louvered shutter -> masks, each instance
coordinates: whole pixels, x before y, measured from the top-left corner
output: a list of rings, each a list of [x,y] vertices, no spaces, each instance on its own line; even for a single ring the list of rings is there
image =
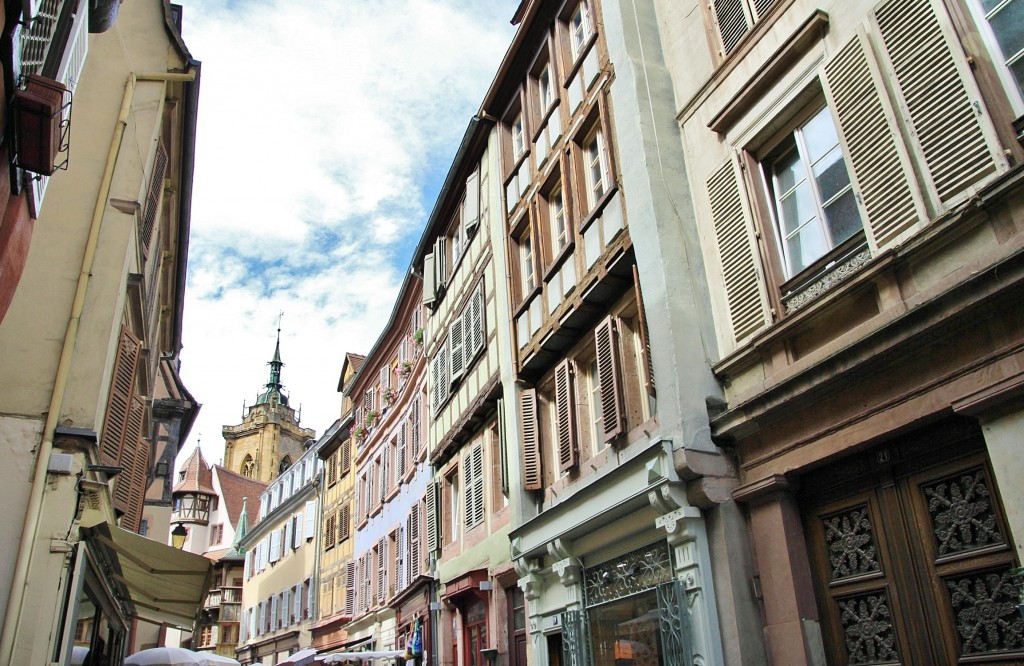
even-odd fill
[[[409,544],[408,553],[408,565],[409,573],[408,580],[411,582],[420,573],[422,565],[421,556],[420,504],[414,506],[407,519],[408,525],[407,532]]]
[[[522,430],[522,464],[523,484],[525,490],[542,490],[541,459],[536,389],[531,388],[522,390],[519,395],[521,424]]]
[[[864,35],[858,34],[837,52],[824,67],[826,93],[835,116],[846,156],[851,167],[851,179],[867,221],[866,232],[871,250],[876,254],[880,249],[901,238],[925,217],[923,203],[907,176],[912,173],[909,158],[898,136],[893,113],[886,97],[880,94],[881,80]]]
[[[381,472],[380,495],[382,500],[391,489],[392,474],[391,473],[391,449],[390,445],[386,445],[385,449],[381,457]]]
[[[351,511],[349,505],[344,505],[339,511],[339,541],[349,538],[351,534]]]
[[[295,585],[293,596],[293,612],[296,623],[302,619],[302,597],[303,585],[300,583]]]
[[[982,117],[982,99],[944,9],[939,9],[929,0],[889,0],[876,9],[874,14],[892,69],[892,79],[897,82],[902,103],[912,127],[909,135],[917,142],[940,201],[945,205],[979,181],[993,173],[1003,164],[995,134],[988,121]]]
[[[335,541],[336,529],[335,522],[336,518],[334,514],[326,518],[323,534],[323,548],[328,549],[334,546]]]
[[[447,346],[443,343],[437,350],[435,356],[431,360],[431,378],[432,382],[431,391],[431,402],[432,412],[436,415],[447,400],[449,391],[448,370],[448,361]]]
[[[252,563],[252,551],[250,551],[245,554],[244,561],[243,576],[243,580],[247,580],[251,577]]]
[[[432,252],[424,257],[423,272],[423,280],[421,302],[426,305],[431,305],[435,302],[437,290],[435,263],[435,259]]]
[[[578,459],[578,448],[576,426],[576,406],[574,397],[573,378],[573,368],[570,359],[564,359],[557,367],[555,371],[555,417],[556,447],[558,452],[559,466],[560,471],[565,471],[577,465]]]
[[[291,622],[291,614],[292,608],[291,604],[292,600],[291,591],[291,587],[282,591],[282,599],[281,606],[282,610],[281,615],[281,620],[280,624],[282,628],[290,626]]]
[[[339,473],[343,475],[347,474],[351,467],[351,441],[346,441],[341,444],[341,467]]]
[[[478,444],[471,452],[472,457],[474,496],[474,503],[473,510],[474,524],[479,524],[483,522],[485,517],[485,485],[484,462],[484,448],[482,444]]]
[[[411,412],[410,435],[410,459],[414,461],[420,448],[421,436],[421,413],[422,405],[419,397],[417,397],[413,404]]]
[[[634,263],[633,268],[634,288],[638,311],[639,328],[641,347],[644,360],[643,364],[646,388],[649,395],[656,397],[653,368],[653,362],[651,357],[650,336],[646,315],[645,305],[642,296],[638,268]]]
[[[396,472],[397,482],[400,483],[406,472],[407,433],[408,425],[408,421],[404,420],[399,426],[397,436],[396,467]]]
[[[344,612],[346,616],[351,617],[355,609],[355,570],[356,566],[355,562],[351,561],[345,565],[345,581],[346,585],[345,606]]]
[[[387,544],[385,538],[381,538],[378,542],[376,558],[377,570],[377,598],[379,603],[383,603],[386,597],[387,579],[387,572],[386,568],[387,562]]]
[[[745,6],[744,0],[714,0],[713,5],[723,46],[722,55],[730,53],[749,29],[750,21]]]
[[[279,598],[276,594],[271,597],[271,600],[270,631],[274,631],[278,626]]]
[[[754,235],[741,192],[736,163],[731,159],[716,170],[707,183],[710,207],[722,269],[729,316],[735,342],[738,344],[768,324],[766,300],[763,294],[759,269],[755,258]]]
[[[312,500],[305,503],[304,517],[305,523],[303,533],[305,539],[311,539],[315,536],[316,506],[315,501]]]
[[[595,330],[595,338],[600,401],[600,410],[602,417],[605,442],[611,442],[625,432],[625,419],[622,396],[623,392],[619,362],[619,353],[614,318],[609,316],[599,324]]]
[[[292,526],[292,521],[290,518],[285,524],[283,530],[282,553],[282,557],[286,556],[289,552],[292,541],[292,534],[291,530]]]
[[[451,383],[455,383],[456,380],[461,377],[466,367],[465,330],[465,316],[461,315],[453,320],[449,329],[448,343],[450,364],[449,379]]]
[[[146,199],[142,228],[142,246],[144,254],[148,254],[148,250],[158,215],[164,187],[164,180],[167,168],[168,155],[162,139],[158,145]]]
[[[281,552],[281,535],[280,530],[273,530],[270,535],[270,551],[268,561],[271,563],[277,562],[280,558]]]
[[[120,525],[124,528],[137,533],[140,528],[144,505],[149,463],[149,443],[141,437],[145,418],[145,402],[137,395],[132,397],[125,429],[120,464],[123,470],[115,482],[114,506],[123,512]]]
[[[436,482],[431,482],[427,487],[426,491],[427,537],[427,548],[429,553],[437,552],[439,546],[439,518],[437,514],[438,509],[437,502],[437,486]]]
[[[476,231],[480,221],[480,180],[478,171],[474,171],[469,177],[466,182],[466,188],[465,199],[463,209],[463,222],[467,237],[471,237]]]
[[[303,541],[304,527],[304,512],[297,512],[293,518],[292,541],[291,545],[293,549],[297,549],[301,547]]]
[[[379,369],[379,380],[380,390],[383,391],[391,386],[391,375],[390,366],[386,365]],[[382,396],[381,406],[384,407],[383,396]]]
[[[120,334],[118,349],[115,360],[99,452],[101,465],[119,466],[122,449],[125,443],[125,430],[128,424],[132,401],[135,394],[135,376],[142,348],[141,342],[127,329],[123,327]]]
[[[468,304],[467,310],[469,315],[465,324],[466,358],[471,359],[484,348],[486,336],[484,310],[485,298],[483,281],[481,281]]]

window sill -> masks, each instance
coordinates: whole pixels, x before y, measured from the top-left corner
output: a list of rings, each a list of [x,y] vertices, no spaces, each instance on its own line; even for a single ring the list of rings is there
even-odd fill
[[[871,258],[863,230],[849,239],[780,285],[779,290],[781,300],[785,308],[784,316],[791,314],[835,286],[861,268]]]
[[[538,123],[538,128],[535,132],[531,140],[531,143],[536,144],[543,134],[552,115],[557,112],[560,105],[560,98],[555,98],[543,113]]]
[[[579,233],[584,233],[589,227],[602,213],[604,209],[612,198],[618,191],[618,184],[612,184],[609,188],[595,204],[584,219],[580,226]]]
[[[531,154],[531,148],[524,148],[523,152],[515,158],[511,165],[506,171],[506,172],[503,184],[506,189],[509,184],[513,179],[519,169]]]
[[[591,48],[593,48],[597,40],[597,32],[593,31],[589,36],[586,42],[583,44],[575,58],[572,65],[566,73],[562,85],[563,89],[567,89],[579,71]],[[570,57],[572,57],[571,48],[570,46]]]
[[[538,285],[525,295],[513,308],[513,319],[518,317],[524,313],[528,309],[531,304],[533,299],[541,294],[542,290],[542,286]]]
[[[545,270],[542,276],[542,280],[546,283],[559,271],[567,258],[572,256],[575,246],[575,240],[569,240],[565,246],[558,252]]]

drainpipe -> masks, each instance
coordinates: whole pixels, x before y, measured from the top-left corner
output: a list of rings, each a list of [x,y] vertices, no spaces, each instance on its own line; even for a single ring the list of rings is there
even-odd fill
[[[62,409],[80,324],[92,271],[103,218],[121,143],[127,124],[137,81],[189,82],[195,80],[195,69],[185,73],[160,73],[130,74],[127,80],[120,110],[109,149],[101,183],[97,195],[75,294],[56,373],[41,442],[37,452],[31,492],[27,508],[0,641],[0,663],[12,663],[15,639],[20,623],[32,552],[37,537],[46,485],[48,463],[53,447],[54,434]]]

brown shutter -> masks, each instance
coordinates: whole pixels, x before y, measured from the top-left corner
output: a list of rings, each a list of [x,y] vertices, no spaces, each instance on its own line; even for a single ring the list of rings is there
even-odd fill
[[[332,515],[327,518],[323,536],[324,549],[328,549],[333,547],[335,542],[335,526],[336,516]]]
[[[916,226],[924,216],[923,204],[908,180],[911,169],[909,159],[902,144],[897,141],[898,132],[892,112],[885,98],[879,95],[880,83],[874,63],[869,59],[865,37],[858,35],[838,51],[823,68],[831,103],[844,144],[844,151],[851,166],[851,179],[867,219],[866,230],[872,251],[877,252]]]
[[[339,510],[338,519],[338,542],[342,541],[350,537],[350,528],[351,518],[350,514],[351,510],[349,505],[345,505]]]
[[[611,442],[625,432],[621,376],[614,318],[608,315],[595,329],[595,338],[600,400],[600,409],[602,417],[605,442]]]
[[[874,12],[901,98],[914,130],[908,134],[917,141],[940,201],[946,203],[975,183],[996,171],[998,150],[993,133],[987,133],[988,122],[983,125],[981,99],[960,46],[951,36],[952,29],[944,10],[939,10],[928,0],[889,0]]]
[[[542,490],[542,476],[536,389],[531,388],[522,390],[519,395],[522,436],[522,451],[523,461],[522,465],[523,483],[524,490]]]
[[[639,331],[641,340],[641,348],[644,359],[643,365],[647,392],[651,397],[656,397],[656,391],[653,370],[653,362],[651,357],[650,338],[645,309],[637,266],[633,264],[633,271],[635,294],[638,309]]]
[[[576,426],[576,404],[573,391],[573,368],[569,359],[564,359],[557,367],[555,373],[555,418],[556,442],[560,471],[565,471],[577,465],[578,461],[578,448]]]
[[[167,167],[168,155],[162,139],[157,149],[147,195],[142,228],[142,245],[144,254],[148,250],[159,209]]]
[[[120,526],[137,533],[141,526],[142,515],[148,478],[149,452],[149,442],[141,437],[145,418],[145,402],[135,395],[131,402],[120,463],[123,471],[117,478],[113,499],[115,508],[123,512]]]
[[[341,445],[341,465],[340,474],[344,475],[349,472],[351,465],[351,441],[346,440]]]
[[[346,587],[345,606],[344,611],[345,615],[350,617],[354,614],[355,604],[355,562],[351,561],[345,564],[345,581]]]
[[[125,430],[128,424],[132,400],[135,395],[135,375],[142,348],[141,342],[126,328],[122,328],[116,357],[113,370],[111,384],[100,447],[100,461],[102,465],[119,466],[125,439]]]
[[[740,343],[762,328],[767,322],[767,309],[761,286],[760,274],[755,258],[754,239],[752,227],[747,217],[734,159],[730,158],[711,177],[707,183],[710,206],[722,269],[729,316],[735,342]]]

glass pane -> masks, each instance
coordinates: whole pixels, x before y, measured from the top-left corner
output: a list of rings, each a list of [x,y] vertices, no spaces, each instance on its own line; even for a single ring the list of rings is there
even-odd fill
[[[796,150],[792,151],[780,158],[774,165],[774,172],[777,190],[776,195],[780,197],[784,195],[799,183],[805,179],[806,175]]]
[[[839,142],[828,108],[826,107],[820,111],[803,126],[801,132],[807,151],[808,160],[812,163],[816,162],[824,155],[833,149]]]
[[[855,200],[853,190],[849,189],[825,207],[825,216],[834,244],[838,245],[861,230],[862,226]]]
[[[590,610],[590,623],[594,646],[593,665],[598,666],[658,666],[663,663],[660,647],[658,609],[655,591],[651,591],[625,598]]]
[[[820,226],[816,222],[805,226],[796,234],[787,240],[786,244],[791,276],[795,274],[825,254],[829,248],[828,243]]]
[[[1015,0],[1000,8],[997,12],[989,17],[989,21],[1004,58],[1008,60],[1024,48],[1024,0]]]
[[[1010,66],[1010,71],[1022,96],[1024,96],[1024,58],[1022,58]]]
[[[813,165],[813,171],[819,190],[822,202],[827,202],[844,189],[851,183],[839,146],[838,145]]]
[[[816,209],[808,182],[804,182],[788,195],[780,201],[781,211],[781,220],[784,236],[788,237],[797,229],[816,217]]]

